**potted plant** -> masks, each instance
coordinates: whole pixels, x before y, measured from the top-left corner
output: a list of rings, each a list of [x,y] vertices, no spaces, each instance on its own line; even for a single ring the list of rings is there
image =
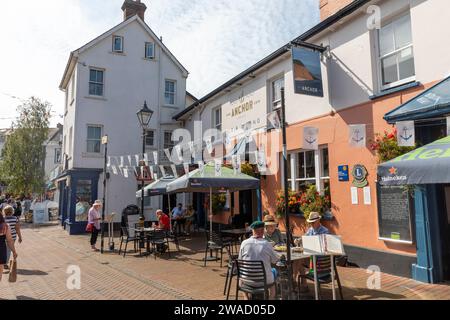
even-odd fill
[[[376,134],[375,140],[371,143],[370,147],[372,151],[376,152],[378,158],[378,162],[381,163],[389,161],[409,152],[415,149],[417,147],[402,147],[398,146],[397,137],[397,132],[395,128],[390,134],[386,131],[382,134]]]
[[[294,214],[301,215],[302,213],[300,209],[300,202],[301,194],[295,191],[289,190],[288,197],[288,209],[291,214]],[[276,205],[276,214],[278,218],[280,218],[284,217],[285,207],[285,197],[284,190],[280,190],[277,194]]]

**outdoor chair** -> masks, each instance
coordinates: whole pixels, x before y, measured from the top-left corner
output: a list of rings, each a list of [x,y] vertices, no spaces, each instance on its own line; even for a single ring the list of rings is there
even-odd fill
[[[256,261],[236,260],[237,275],[236,296],[236,301],[239,297],[239,290],[252,296],[252,298],[255,296],[259,296],[263,295],[264,300],[269,300],[270,296],[269,289],[277,284],[276,283],[268,284],[267,281],[266,272],[262,261]]]
[[[127,251],[127,247],[129,242],[133,242],[134,244],[134,252],[137,253],[137,245],[140,239],[135,236],[130,236],[130,233],[127,227],[121,227],[121,238],[119,250],[119,255],[121,255],[123,242],[124,243],[125,243],[124,253],[123,257],[125,258]],[[141,254],[141,249],[139,245],[139,251]]]
[[[155,260],[156,260],[156,256],[158,253],[158,248],[160,248],[165,245],[167,246],[167,251],[170,258],[170,253],[169,240],[166,231],[162,230],[155,230],[155,231],[149,234],[149,240],[152,246],[152,249],[155,256]]]
[[[225,299],[229,300],[229,297],[231,289],[232,281],[233,277],[237,275],[236,259],[237,260],[238,259],[238,255],[233,254],[228,246],[225,247],[228,255],[228,261],[226,278],[225,281],[224,294],[227,298]]]
[[[331,256],[317,256],[316,261],[317,274],[319,293],[319,299],[321,299],[321,295],[320,288],[321,290],[321,285],[328,284],[332,283],[331,262]],[[300,288],[302,277],[313,282],[315,281],[314,275],[313,262],[313,258],[311,258],[310,263],[310,269],[308,273],[304,275],[299,275],[297,279],[298,288]],[[337,281],[340,297],[342,301],[343,299],[342,287],[336,266],[336,259],[334,262],[335,276]],[[299,291],[299,299],[300,297],[300,290]]]
[[[218,260],[218,254],[220,251],[220,262],[221,260],[220,267],[224,266],[223,265],[223,250],[226,246],[230,246],[230,243],[226,242],[226,244],[222,239],[220,231],[217,231],[213,230],[211,235],[210,231],[206,231],[205,233],[206,237],[206,245],[205,254],[204,267],[206,267],[208,251],[212,257],[213,250],[214,251],[216,252],[216,257]]]
[[[169,242],[174,243],[178,252],[180,251],[179,244],[179,238],[177,234],[173,233],[169,232],[171,231],[166,231],[166,235]]]

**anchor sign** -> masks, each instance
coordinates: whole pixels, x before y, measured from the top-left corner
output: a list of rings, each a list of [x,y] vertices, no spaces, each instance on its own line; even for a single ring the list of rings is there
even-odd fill
[[[359,144],[361,142],[364,140],[364,137],[360,137],[360,132],[361,131],[357,130],[356,129],[355,134],[353,138],[353,142],[354,141]]]
[[[349,142],[350,146],[355,147],[361,147],[361,148],[365,147],[366,143],[366,125],[364,124],[361,124],[357,125],[349,125],[350,129]]]
[[[314,127],[305,127],[304,130],[303,134],[304,138],[303,148],[307,150],[317,150],[318,148],[318,140],[319,129]]]
[[[410,147],[415,146],[415,132],[414,121],[406,121],[402,122],[398,122],[396,125],[398,134],[397,135],[398,145],[401,146],[406,147]]]

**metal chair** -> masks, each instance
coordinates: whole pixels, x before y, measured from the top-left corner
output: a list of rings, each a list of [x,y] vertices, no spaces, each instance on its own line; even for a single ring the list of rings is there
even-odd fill
[[[267,281],[266,272],[262,261],[258,261],[236,260],[237,274],[236,296],[236,300],[238,300],[239,291],[252,295],[252,297],[256,295],[264,295],[264,300],[268,300],[270,298],[270,294],[269,289],[277,284],[276,283],[268,284]]]
[[[127,247],[129,242],[133,242],[134,244],[134,251],[136,254],[137,250],[137,242],[140,240],[134,236],[130,236],[130,234],[128,228],[124,227],[121,227],[121,240],[119,250],[119,255],[121,255],[123,242],[124,243],[125,243],[124,253],[123,257],[125,258],[127,251]],[[139,248],[139,252],[141,253],[141,248]]]
[[[321,285],[328,284],[332,283],[331,260],[331,256],[316,256],[316,264],[317,276],[319,292],[319,297],[321,300],[321,293],[320,291]],[[304,275],[298,275],[297,282],[298,288],[300,288],[302,277],[315,283],[313,263],[313,259],[311,257],[310,264],[310,269],[308,273]],[[343,298],[342,288],[338,272],[336,266],[335,258],[334,263],[335,277],[337,281],[340,297],[342,301]],[[299,291],[299,299],[300,297],[300,290]]]
[[[232,281],[233,277],[237,275],[236,259],[237,260],[238,259],[238,255],[233,254],[228,246],[225,247],[225,248],[227,252],[228,256],[227,272],[225,282],[224,290],[224,294],[227,298],[225,299],[229,300],[229,297],[231,289]]]
[[[155,231],[149,234],[149,240],[152,246],[153,251],[155,256],[155,260],[156,260],[156,256],[158,253],[158,247],[163,247],[161,246],[167,245],[167,251],[170,258],[170,249],[169,242],[166,231],[162,230],[155,230]]]
[[[216,257],[218,260],[218,254],[220,251],[220,267],[224,266],[223,265],[223,250],[226,246],[230,246],[230,244],[223,241],[220,232],[213,230],[211,234],[209,230],[205,232],[206,238],[206,245],[205,254],[204,267],[206,267],[207,260],[207,256],[208,252],[210,252],[211,257],[214,250],[216,253]]]

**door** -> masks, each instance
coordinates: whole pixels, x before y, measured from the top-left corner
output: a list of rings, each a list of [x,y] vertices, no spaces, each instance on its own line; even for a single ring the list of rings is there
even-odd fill
[[[443,248],[444,252],[443,253],[444,275],[444,279],[448,281],[450,281],[450,185],[446,185],[444,189],[445,189],[445,199],[446,217],[445,221],[446,221],[444,234],[443,239],[445,243],[444,242]]]
[[[245,191],[241,191],[239,197],[239,205],[240,215],[238,215],[239,219],[239,221],[234,223],[237,224],[241,228],[245,226],[245,223],[248,223],[250,225],[253,221],[253,191],[251,190],[247,190]]]

